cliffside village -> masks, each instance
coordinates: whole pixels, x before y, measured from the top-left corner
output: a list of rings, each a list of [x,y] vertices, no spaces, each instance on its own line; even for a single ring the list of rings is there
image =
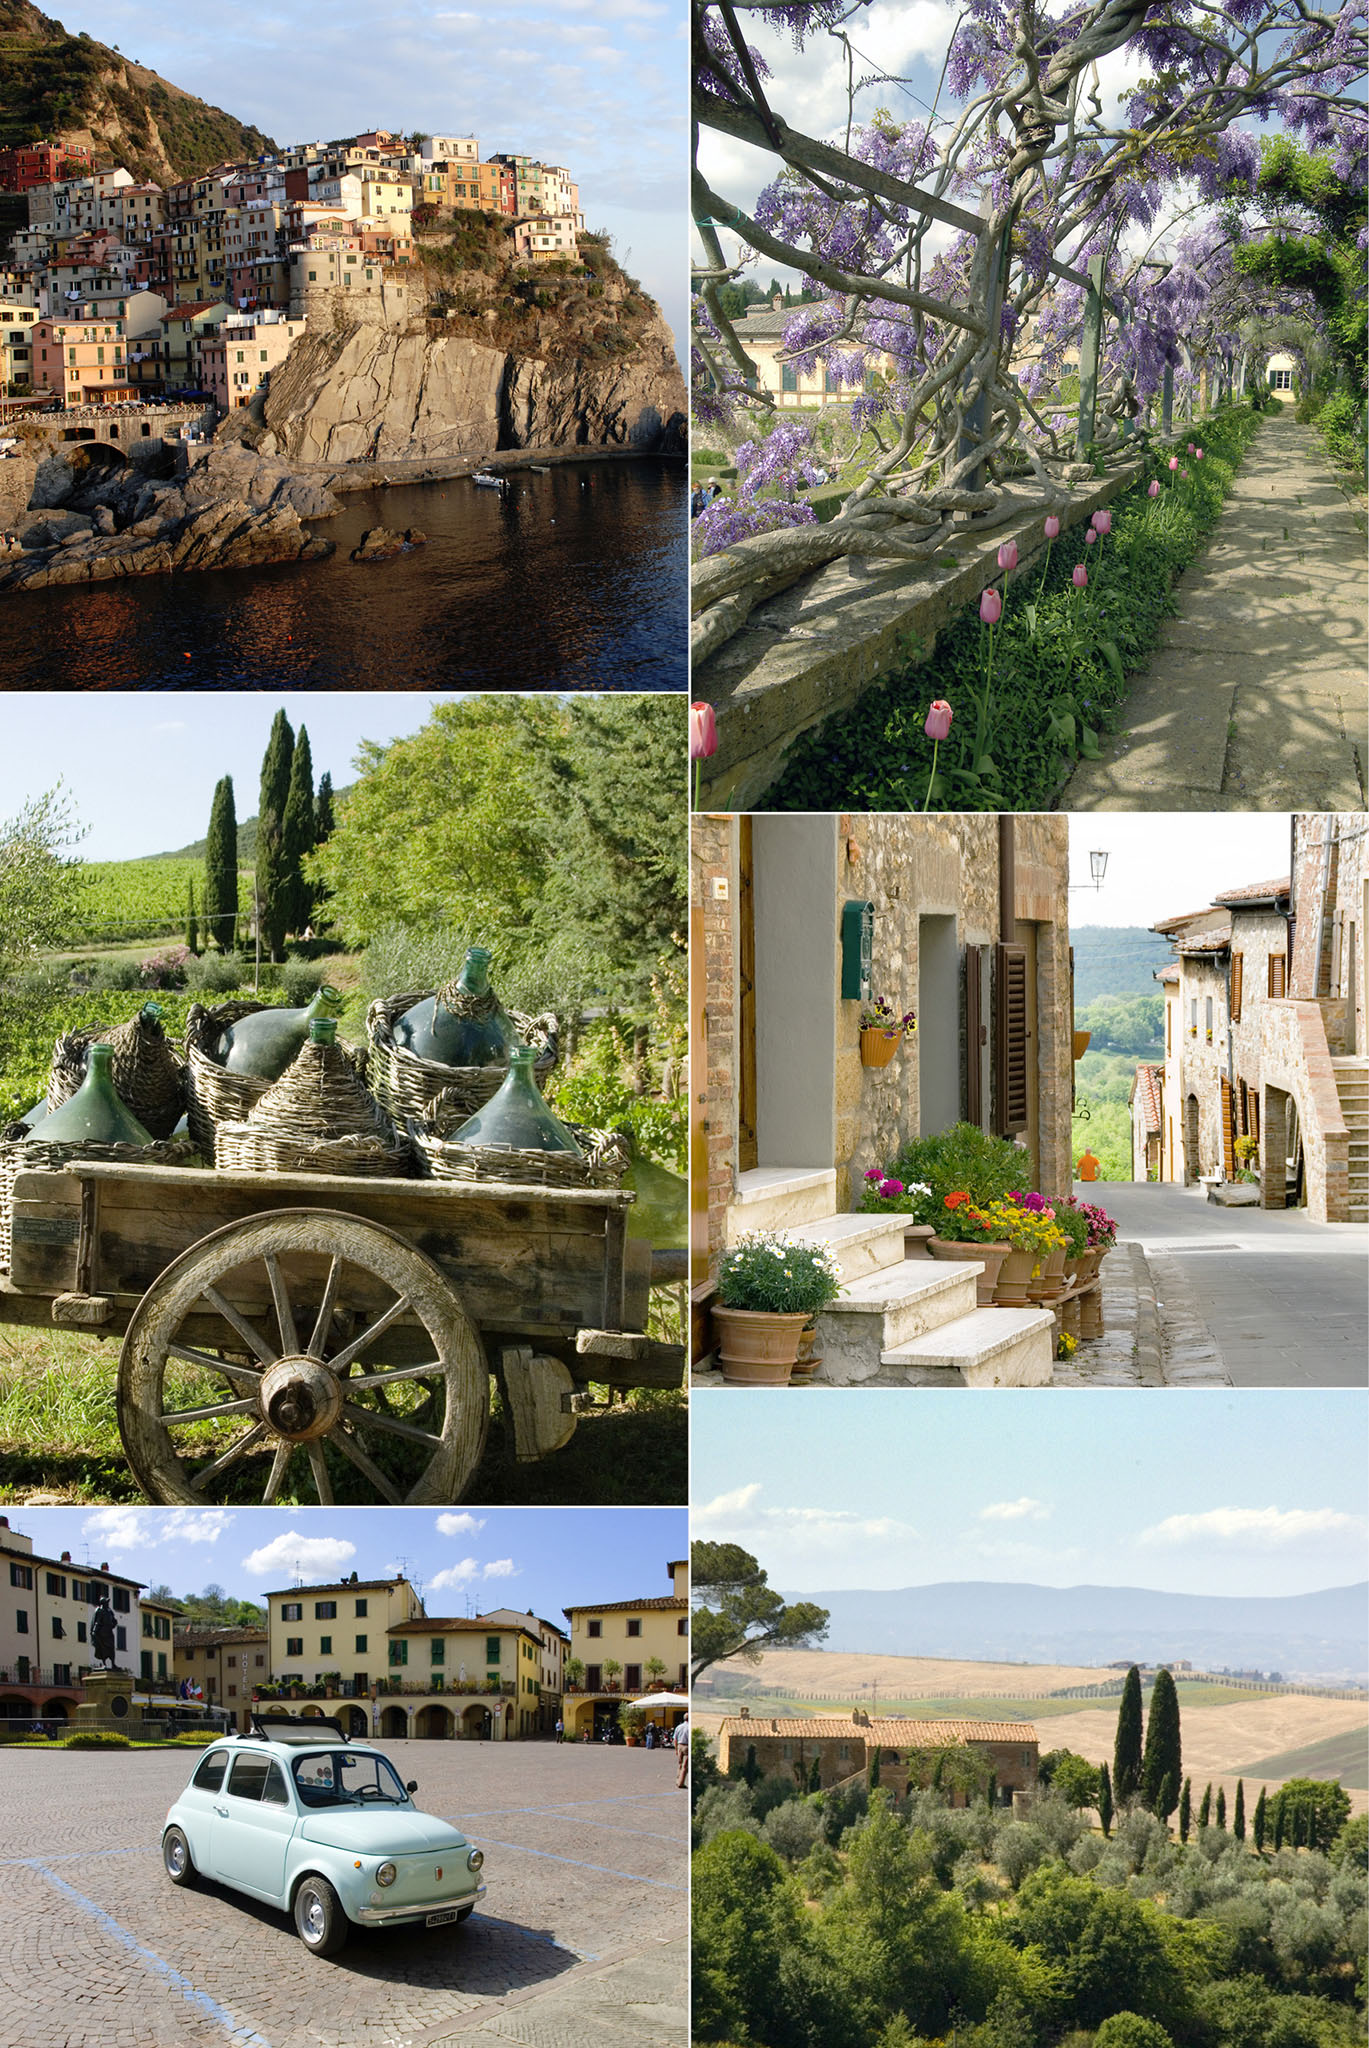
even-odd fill
[[[501,217],[513,262],[535,265],[574,259],[585,221],[570,170],[508,152],[482,158],[477,137],[401,136],[378,130],[343,141],[300,144],[246,163],[223,164],[168,187],[140,184],[125,167],[94,168],[90,151],[50,142],[0,151],[0,191],[27,196],[28,226],[16,231],[7,269],[0,269],[0,413],[60,404],[69,409],[208,395],[225,412],[248,404],[314,317],[329,317],[339,293],[379,297],[387,271],[412,260],[414,228],[466,211]]]

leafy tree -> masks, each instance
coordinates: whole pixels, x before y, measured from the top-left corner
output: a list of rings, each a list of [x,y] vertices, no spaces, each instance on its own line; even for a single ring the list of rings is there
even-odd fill
[[[1103,2023],[1094,2038],[1094,2048],[1173,2048],[1173,2039],[1169,2032],[1155,2021],[1130,2012],[1111,2014]]]
[[[1101,1829],[1105,1839],[1110,1837],[1114,1807],[1111,1781],[1107,1763],[1103,1762],[1099,1767],[1099,1795],[1097,1804],[1100,1820]]]
[[[1329,1851],[1350,1814],[1350,1799],[1338,1782],[1291,1778],[1281,1787],[1275,1798],[1276,1834],[1281,1820],[1283,1838],[1292,1840],[1294,1846],[1304,1846],[1325,1852]]]
[[[1232,1834],[1237,1841],[1244,1841],[1246,1832],[1245,1802],[1244,1797],[1243,1780],[1238,1779],[1234,1804]]]
[[[1332,1846],[1332,1859],[1338,1864],[1346,1864],[1363,1872],[1369,1869],[1369,1814],[1362,1813],[1347,1819],[1340,1829]]]
[[[1100,1792],[1100,1770],[1078,1754],[1066,1749],[1049,1752],[1040,1759],[1039,1775],[1042,1782],[1074,1808],[1098,1807]]]
[[[1186,2014],[1189,2001],[1187,1956],[1171,1942],[1172,1923],[1150,1901],[1136,1898],[1117,1887],[1102,1887],[1089,1878],[1075,1877],[1059,1863],[1049,1863],[1031,1874],[1019,1890],[1011,1932],[1014,1941],[1033,1946],[1057,1972],[1057,1985],[1073,2025],[1098,2027],[1110,2014],[1131,2011],[1169,2026]]]
[[[788,1605],[768,1586],[767,1575],[755,1558],[734,1544],[697,1542],[692,1546],[691,1583],[695,1596],[713,1594],[716,1605],[695,1605],[691,1618],[691,1669],[694,1679],[719,1660],[737,1656],[754,1666],[766,1648],[811,1647],[827,1633],[829,1613],[807,1601]]]
[[[1366,319],[1362,256],[1357,245],[1366,221],[1365,193],[1340,177],[1330,155],[1305,149],[1287,135],[1262,139],[1257,195],[1270,204],[1274,218],[1269,234],[1244,240],[1234,251],[1235,269],[1249,280],[1308,293],[1325,316],[1327,332],[1341,372],[1362,392],[1366,363]]]
[[[63,851],[85,836],[58,782],[51,790],[25,804],[15,817],[0,823],[0,972],[8,972],[43,950],[63,943],[75,921],[82,888],[79,859]]]
[[[1184,1777],[1179,1809],[1179,1835],[1181,1843],[1187,1844],[1191,1827],[1192,1803],[1191,1779]]]
[[[1224,1830],[1226,1825],[1226,1804],[1224,1788],[1219,1785],[1216,1792],[1215,1823],[1218,1830]]]
[[[311,750],[306,728],[302,724],[294,743],[289,786],[282,821],[282,862],[289,899],[288,930],[299,935],[309,923],[312,913],[313,890],[304,877],[303,864],[314,847],[315,818]]]
[[[206,842],[204,896],[206,939],[211,939],[224,954],[233,951],[236,943],[238,887],[237,828],[232,778],[225,776],[216,784]]]
[[[1267,1804],[1265,1787],[1261,1787],[1256,1803],[1253,1817],[1252,1830],[1256,1851],[1262,1854],[1267,1832]]]
[[[1165,1820],[1177,1801],[1181,1770],[1180,1713],[1177,1691],[1172,1675],[1162,1668],[1157,1673],[1151,1696],[1141,1773],[1142,1804]]]
[[[1120,1807],[1130,1808],[1140,1790],[1142,1777],[1142,1693],[1139,1668],[1133,1664],[1127,1673],[1120,1702],[1115,1739],[1112,1784],[1114,1798]]]
[[[287,860],[284,821],[289,794],[294,743],[293,730],[283,709],[275,714],[261,770],[256,857],[256,897],[262,942],[273,959],[282,959],[293,906],[294,887]]]

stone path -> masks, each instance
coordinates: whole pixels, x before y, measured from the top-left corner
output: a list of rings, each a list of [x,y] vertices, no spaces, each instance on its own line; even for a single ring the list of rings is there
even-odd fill
[[[1135,680],[1122,714],[1126,727],[1108,742],[1103,760],[1079,763],[1059,804],[1067,811],[1359,810],[1365,802],[1366,724],[1365,513],[1337,485],[1319,435],[1292,419],[1291,409],[1265,418],[1209,541],[1175,587],[1178,616],[1167,621],[1148,672]]]

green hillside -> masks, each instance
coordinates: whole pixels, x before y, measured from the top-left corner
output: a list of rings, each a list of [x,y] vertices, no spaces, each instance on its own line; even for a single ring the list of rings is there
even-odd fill
[[[1071,929],[1074,958],[1074,994],[1076,1010],[1100,997],[1155,996],[1158,988],[1152,973],[1173,957],[1173,947],[1156,934],[1139,927],[1082,927]]]
[[[1239,1767],[1245,1776],[1278,1781],[1298,1776],[1337,1781],[1345,1788],[1363,1790],[1369,1788],[1369,1754],[1362,1731],[1350,1730],[1294,1750],[1282,1752]]]

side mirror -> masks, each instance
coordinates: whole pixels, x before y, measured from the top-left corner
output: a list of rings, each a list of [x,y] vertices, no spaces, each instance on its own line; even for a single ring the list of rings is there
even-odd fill
[[[417,1791],[418,1785],[416,1780],[407,1781],[406,1788],[406,1792],[413,1793]]]

